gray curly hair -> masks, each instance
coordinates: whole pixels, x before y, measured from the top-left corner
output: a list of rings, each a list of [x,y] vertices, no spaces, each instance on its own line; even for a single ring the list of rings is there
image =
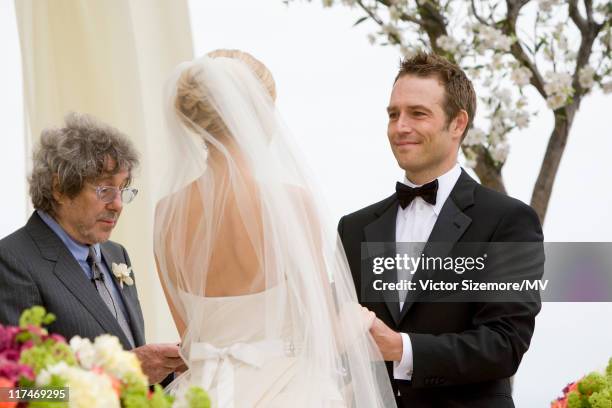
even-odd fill
[[[86,181],[93,181],[105,174],[115,174],[125,169],[129,172],[128,185],[131,181],[132,172],[139,164],[138,154],[127,137],[116,129],[100,122],[90,115],[71,112],[65,116],[65,127],[61,128],[46,129],[42,132],[40,142],[33,154],[33,169],[29,179],[29,191],[34,208],[53,214],[58,204],[53,196],[54,182],[54,177],[58,177],[55,186],[58,192],[72,198],[79,194]],[[115,164],[113,169],[107,169],[109,159],[113,160]]]

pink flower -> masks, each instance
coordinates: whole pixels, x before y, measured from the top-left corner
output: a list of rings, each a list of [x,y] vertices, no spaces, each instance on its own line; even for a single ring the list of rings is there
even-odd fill
[[[15,337],[19,330],[19,329],[15,327],[5,326],[0,325],[0,352],[9,349],[18,349],[18,345],[16,342]]]
[[[32,380],[35,378],[33,370],[29,366],[21,364],[15,361],[7,360],[1,357],[0,358],[0,378],[5,378],[15,383],[19,381],[22,376]]]
[[[578,389],[578,382],[580,381],[576,381],[567,385],[563,390],[563,391],[565,394],[566,395],[573,391]]]
[[[57,334],[52,334],[47,337],[53,340],[57,343],[66,343],[66,339],[61,335]]]
[[[567,398],[565,397],[563,397],[556,400],[551,403],[551,408],[567,408]]]

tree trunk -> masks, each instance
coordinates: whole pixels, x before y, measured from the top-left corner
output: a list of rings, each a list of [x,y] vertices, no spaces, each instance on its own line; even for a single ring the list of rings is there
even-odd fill
[[[472,146],[472,149],[476,151],[477,155],[476,164],[474,170],[480,180],[481,184],[506,195],[506,191],[501,171],[501,166],[496,166],[492,160],[488,156],[485,150],[482,146]]]
[[[554,128],[551,134],[546,151],[532,195],[531,201],[531,205],[538,215],[543,225],[547,210],[555,179],[567,141],[579,101],[577,101],[564,108],[554,111]]]

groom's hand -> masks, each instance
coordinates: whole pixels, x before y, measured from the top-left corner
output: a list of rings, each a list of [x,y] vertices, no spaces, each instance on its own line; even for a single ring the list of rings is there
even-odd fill
[[[148,377],[150,385],[158,383],[171,373],[184,367],[184,362],[179,354],[179,347],[175,344],[148,344],[132,350],[136,355],[140,361],[143,373]]]
[[[370,332],[382,354],[385,361],[402,361],[403,346],[401,334],[392,330],[383,322],[379,318],[375,318],[370,328]]]

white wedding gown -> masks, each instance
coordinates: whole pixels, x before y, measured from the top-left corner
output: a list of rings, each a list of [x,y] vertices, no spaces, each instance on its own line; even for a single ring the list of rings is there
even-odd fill
[[[277,293],[285,287],[277,286],[262,292],[248,295],[223,297],[203,297],[181,292],[189,320],[204,317],[198,341],[193,341],[190,346],[189,370],[168,387],[177,394],[181,388],[191,385],[201,386],[208,392],[215,408],[238,407],[346,407],[339,390],[330,379],[311,377],[299,373],[300,362],[296,355],[298,345],[291,338],[292,323],[289,318],[283,323],[282,336],[274,339],[266,338],[266,332],[261,316],[265,316],[265,308],[284,308],[282,294]],[[306,390],[318,390],[319,395],[307,395]]]
[[[248,65],[236,59],[203,57],[178,66],[167,83],[164,107],[167,128],[152,153],[159,180],[150,186],[152,199],[156,202],[154,225],[154,247],[160,280],[182,340],[181,354],[190,368],[166,389],[178,396],[191,385],[200,386],[209,393],[215,408],[244,407],[326,407],[385,408],[394,406],[395,402],[384,361],[364,323],[351,273],[332,221],[325,216],[323,195],[316,190],[302,159],[268,91]],[[216,293],[249,293],[243,296],[209,297],[205,294]]]

